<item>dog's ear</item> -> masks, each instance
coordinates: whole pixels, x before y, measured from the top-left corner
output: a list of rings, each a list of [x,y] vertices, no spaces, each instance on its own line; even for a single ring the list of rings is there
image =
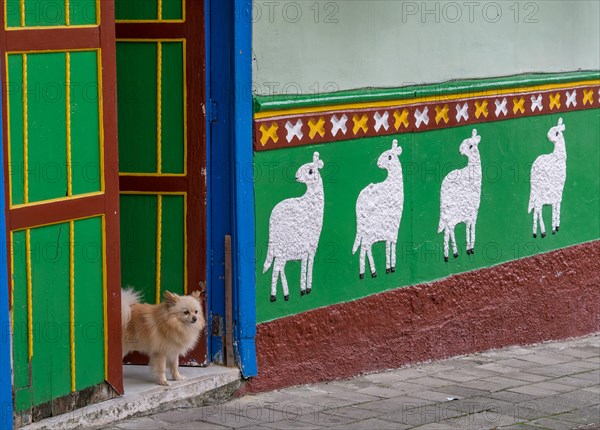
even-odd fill
[[[200,298],[200,293],[199,291],[195,291],[191,293],[191,296],[198,300],[199,302]]]
[[[164,296],[165,302],[168,306],[173,305],[178,301],[179,297],[179,296],[169,291],[165,291],[164,294]]]

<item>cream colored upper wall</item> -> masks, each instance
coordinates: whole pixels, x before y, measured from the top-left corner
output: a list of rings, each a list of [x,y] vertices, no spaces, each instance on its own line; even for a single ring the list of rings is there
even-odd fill
[[[253,7],[254,94],[311,93],[369,87],[397,87],[412,84],[433,83],[456,79],[493,77],[531,72],[555,72],[600,69],[600,0],[486,1],[439,1],[361,0],[318,1],[314,0],[277,1],[255,0]]]

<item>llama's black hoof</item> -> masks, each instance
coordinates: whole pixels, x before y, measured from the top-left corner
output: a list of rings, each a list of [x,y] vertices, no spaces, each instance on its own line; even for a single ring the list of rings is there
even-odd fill
[[[470,255],[471,254],[471,250],[469,249],[467,249],[466,252],[467,255]]]
[[[306,294],[305,290],[301,290],[300,295],[303,296]]]
[[[455,259],[458,258],[458,253],[454,253],[454,257]]]
[[[390,268],[386,268],[386,274],[387,274],[391,273],[391,269]]]
[[[362,279],[360,280],[364,279],[364,273],[360,273],[359,275],[359,279]]]
[[[533,237],[534,239],[537,238],[537,234],[535,233],[533,233]]]
[[[391,269],[390,269],[393,274],[396,270],[395,267],[391,267]]]
[[[445,263],[446,262],[450,261],[449,260],[449,259],[446,255],[444,258]]]
[[[289,301],[289,295],[285,295],[284,298],[285,301]]]
[[[376,278],[377,277],[377,273],[376,272],[372,272],[371,276],[373,277],[371,278]]]
[[[559,230],[559,226],[557,226],[556,229],[557,233]]]
[[[556,230],[554,228],[552,231],[553,236],[554,235],[556,234]]]
[[[541,235],[542,238],[545,238],[546,234],[544,231]]]
[[[309,288],[306,290],[306,294],[309,295],[311,292],[311,288]]]
[[[270,298],[270,302],[274,302],[276,301],[276,297],[275,295],[271,295]]]

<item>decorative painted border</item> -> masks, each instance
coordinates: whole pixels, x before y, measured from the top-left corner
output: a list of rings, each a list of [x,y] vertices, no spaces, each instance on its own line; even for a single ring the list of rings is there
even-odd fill
[[[555,83],[528,87],[518,86],[516,82],[509,88],[452,94],[444,93],[434,95],[392,100],[385,100],[268,111],[255,113],[254,130],[254,150],[259,151],[346,140],[402,133],[427,131],[486,122],[557,113],[600,108],[600,79],[588,79],[573,82]]]

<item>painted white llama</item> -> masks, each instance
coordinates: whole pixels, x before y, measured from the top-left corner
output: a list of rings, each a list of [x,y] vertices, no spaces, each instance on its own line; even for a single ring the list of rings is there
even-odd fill
[[[372,245],[377,242],[386,241],[386,273],[395,272],[396,260],[396,246],[399,228],[402,215],[404,199],[402,168],[399,159],[402,150],[397,141],[393,139],[392,148],[382,153],[378,159],[377,166],[388,171],[385,181],[375,184],[371,183],[361,191],[357,199],[356,206],[357,231],[352,252],[356,253],[359,246],[361,246],[359,268],[359,278],[364,280],[365,266],[365,254],[368,256],[372,278],[377,276],[376,269],[372,254]]]
[[[543,205],[552,205],[552,233],[554,234],[559,230],[560,222],[560,210],[564,186],[566,179],[566,161],[567,157],[563,133],[565,129],[562,118],[559,118],[558,124],[550,129],[547,134],[547,138],[554,144],[554,150],[552,153],[539,156],[535,161],[532,167],[530,179],[531,189],[528,210],[530,214],[533,208],[533,238],[537,237],[537,224],[539,223],[542,239],[546,235],[542,212]]]
[[[310,294],[312,286],[312,275],[314,259],[322,229],[324,209],[324,195],[323,184],[319,169],[323,168],[324,164],[319,158],[319,152],[314,152],[312,162],[302,165],[295,174],[296,181],[307,185],[307,190],[301,197],[286,199],[277,204],[271,214],[269,224],[269,238],[267,255],[263,269],[263,274],[273,265],[270,302],[275,302],[278,277],[281,277],[282,286],[285,300],[289,301],[289,290],[284,267],[289,260],[301,260],[301,277],[300,281],[301,295]]]
[[[475,128],[470,138],[464,140],[459,148],[460,154],[468,157],[468,163],[466,167],[452,171],[444,179],[441,187],[440,210],[440,217],[438,233],[444,232],[444,260],[448,262],[449,248],[449,241],[451,238],[454,258],[458,258],[458,253],[454,230],[456,225],[460,223],[466,223],[466,246],[467,254],[474,254],[476,222],[480,205],[482,177],[481,162],[478,146],[481,139]]]

